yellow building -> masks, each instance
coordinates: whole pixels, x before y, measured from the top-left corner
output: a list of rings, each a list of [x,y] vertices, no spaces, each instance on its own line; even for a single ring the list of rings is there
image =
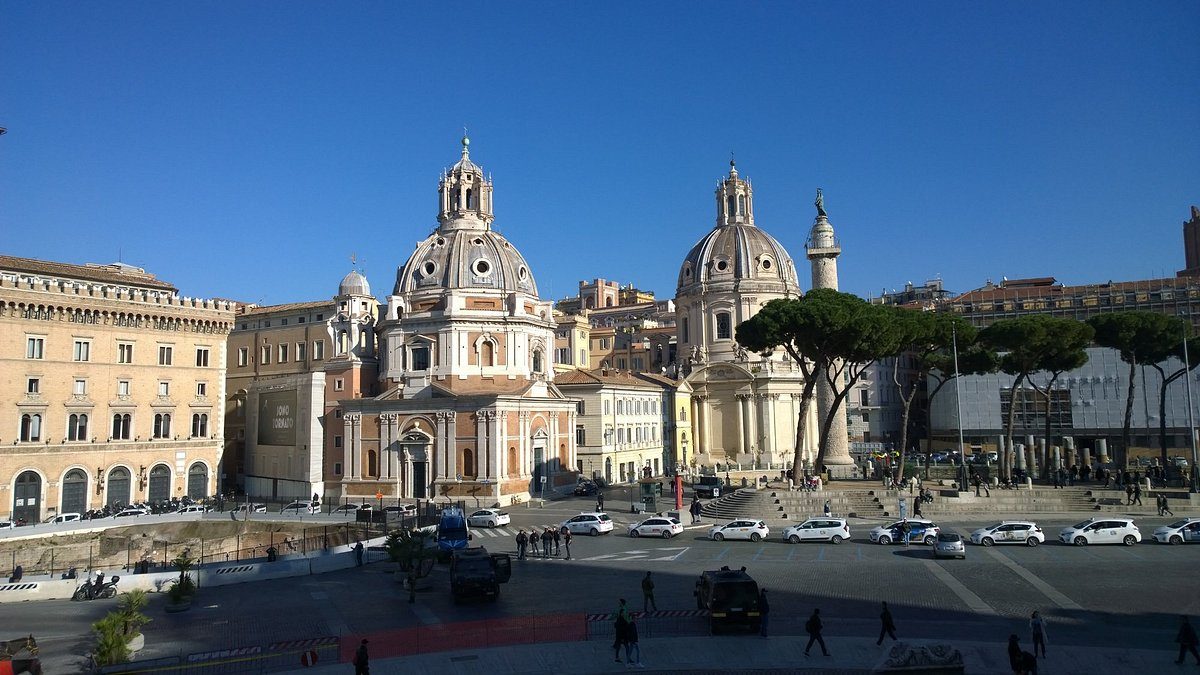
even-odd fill
[[[0,255],[0,435],[0,512],[35,523],[55,514],[182,496],[202,497],[216,493],[222,455],[222,402],[225,396],[226,338],[233,324],[234,302],[181,297],[176,288],[139,268],[121,264],[80,266]]]

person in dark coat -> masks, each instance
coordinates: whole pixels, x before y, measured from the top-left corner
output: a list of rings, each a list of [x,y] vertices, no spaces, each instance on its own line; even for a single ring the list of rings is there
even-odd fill
[[[654,595],[654,589],[655,585],[651,577],[651,572],[648,571],[642,581],[641,584],[643,596],[643,612],[649,611],[649,607],[653,607],[654,611],[658,611]]]
[[[898,641],[895,632],[895,626],[894,621],[886,602],[885,600],[882,604],[882,611],[880,616],[881,622],[881,630],[877,642],[877,646],[881,645],[885,635],[890,636],[894,641]]]
[[[526,552],[526,547],[528,542],[528,538],[524,530],[520,529],[515,539],[517,546],[517,557],[519,560],[525,558]]]
[[[539,547],[540,535],[536,529],[537,528],[532,528],[529,535],[529,539],[530,555],[533,557],[539,557]]]
[[[363,639],[356,651],[353,661],[355,668],[355,675],[369,675],[369,658],[367,645],[369,640]]]
[[[541,535],[542,551],[544,557],[550,557],[551,553],[551,547],[553,543],[553,534],[549,528],[545,528]]]
[[[700,523],[701,517],[701,505],[698,499],[694,497],[689,508],[692,518],[692,524]]]
[[[353,548],[355,554],[356,564],[358,566],[362,566],[363,564],[364,547],[361,541],[358,541]]]
[[[1137,505],[1143,505],[1142,498],[1142,490],[1140,482],[1135,482],[1133,489],[1133,502]]]
[[[552,532],[553,541],[554,545],[554,554],[557,558],[560,552],[561,537],[560,533],[558,529],[554,529]]]
[[[572,532],[567,528],[562,528],[562,535],[566,553],[565,560],[571,560],[571,550]]]
[[[1197,650],[1198,638],[1193,626],[1189,623],[1189,619],[1186,615],[1181,617],[1180,627],[1175,640],[1179,645],[1179,650],[1178,657],[1175,663],[1182,664],[1184,660],[1186,652],[1190,652],[1196,660],[1196,664],[1200,666],[1200,654]]]
[[[760,635],[764,638],[768,637],[768,625],[770,609],[766,589],[760,589],[758,604],[758,609],[760,616]]]
[[[804,656],[810,656],[809,651],[814,642],[818,643],[821,647],[824,656],[830,656],[823,639],[821,633],[823,625],[819,615],[819,609],[815,609],[809,620],[805,623],[805,628],[810,637],[804,652]]]

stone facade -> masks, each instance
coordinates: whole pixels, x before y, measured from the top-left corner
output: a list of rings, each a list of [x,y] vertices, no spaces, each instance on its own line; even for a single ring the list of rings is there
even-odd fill
[[[174,287],[131,265],[76,265],[0,256],[0,367],[6,375],[0,386],[0,513],[32,522],[60,513],[189,495],[199,497],[215,494],[221,472],[227,336],[234,323],[234,302],[181,297]]]

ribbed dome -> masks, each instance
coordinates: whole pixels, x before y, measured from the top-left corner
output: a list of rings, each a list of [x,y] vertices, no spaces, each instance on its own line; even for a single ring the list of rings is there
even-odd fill
[[[367,296],[371,295],[370,288],[366,278],[357,271],[352,271],[344,277],[339,286],[339,295],[360,295]]]
[[[678,287],[680,291],[695,283],[708,283],[740,280],[775,281],[798,290],[797,276],[792,258],[780,243],[767,233],[753,225],[743,223],[718,226],[701,239],[687,254],[679,272]]]
[[[418,245],[414,253],[398,272],[394,294],[442,288],[449,289],[477,288],[521,292],[537,296],[536,284],[525,260],[515,247],[495,230],[450,230],[438,229]]]

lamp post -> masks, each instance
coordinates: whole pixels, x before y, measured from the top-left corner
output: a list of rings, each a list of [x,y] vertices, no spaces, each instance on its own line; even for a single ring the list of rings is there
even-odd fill
[[[952,347],[954,359],[955,375],[956,412],[958,432],[960,463],[962,474],[960,482],[960,490],[966,492],[968,478],[963,437],[963,426],[961,404],[961,384],[958,360],[956,333],[956,327],[952,322]],[[932,428],[928,431],[931,435]]]
[[[1185,381],[1188,404],[1188,418],[1191,449],[1190,493],[1194,494],[1198,492],[1197,460],[1198,460],[1193,409],[1191,385],[1190,367],[1186,332],[1183,341],[1183,353],[1185,364]]]

